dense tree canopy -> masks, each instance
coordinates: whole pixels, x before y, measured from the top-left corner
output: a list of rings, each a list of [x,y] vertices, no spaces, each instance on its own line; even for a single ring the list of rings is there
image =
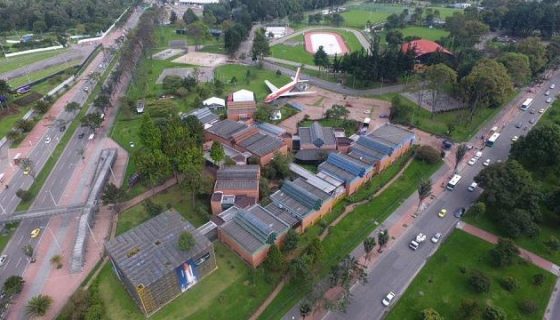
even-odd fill
[[[128,6],[134,1],[130,0],[115,0],[111,1],[101,0],[23,0],[21,1],[2,1],[0,4],[0,30],[4,31],[19,30],[31,30],[37,33],[49,31],[54,32],[65,32],[70,28],[75,28],[77,33],[94,33],[106,30],[123,11]]]
[[[518,86],[521,86],[527,83],[531,76],[531,68],[529,62],[529,57],[525,54],[513,52],[508,52],[499,57],[498,61],[504,65],[513,82]]]
[[[513,91],[513,86],[509,75],[505,67],[501,64],[494,60],[488,59],[482,59],[475,65],[471,71],[462,81],[462,83],[465,99],[472,108],[479,106],[487,106],[496,107],[502,104],[507,96]]]
[[[510,153],[511,157],[521,163],[526,167],[544,167],[557,166],[560,161],[560,126],[553,124],[546,124],[533,129],[525,136],[521,136],[517,142],[513,144]]]

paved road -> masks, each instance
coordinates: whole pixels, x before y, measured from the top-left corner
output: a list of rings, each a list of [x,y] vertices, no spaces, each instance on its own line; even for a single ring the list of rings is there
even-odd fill
[[[90,45],[76,45],[78,44],[72,46],[69,50],[53,57],[44,60],[38,61],[26,66],[23,66],[17,69],[1,74],[0,75],[0,79],[4,79],[8,80],[20,77],[24,75],[42,70],[52,66],[58,65],[66,63],[77,60],[79,60],[81,64],[88,56],[92,52],[95,47]]]
[[[457,208],[470,206],[479,196],[480,190],[469,192],[467,188],[474,178],[483,167],[482,162],[489,158],[493,164],[499,160],[507,159],[511,143],[511,138],[515,135],[523,135],[533,126],[529,123],[529,119],[538,119],[539,113],[521,112],[514,105],[511,109],[506,109],[495,119],[500,119],[503,114],[512,112],[512,119],[509,123],[491,122],[483,128],[470,143],[477,147],[481,147],[480,135],[488,133],[491,127],[496,126],[500,128],[501,136],[493,147],[487,147],[482,150],[483,156],[474,166],[460,165],[459,170],[463,178],[454,190],[442,193],[415,221],[379,258],[369,271],[367,284],[354,287],[352,291],[353,299],[345,314],[337,313],[330,313],[324,318],[331,319],[381,319],[389,309],[382,306],[381,300],[390,291],[394,291],[400,297],[431,255],[436,251],[438,246],[427,240],[416,252],[408,248],[409,243],[420,231],[430,237],[439,231],[447,237],[459,219],[453,217],[452,212]],[[549,106],[545,101],[544,91],[548,89],[549,83],[560,83],[560,75],[557,74],[552,80],[546,82],[539,88],[533,103],[533,108],[538,109]],[[404,214],[417,203],[417,195],[413,194],[393,213],[392,218]],[[296,305],[283,319],[289,319],[298,318],[300,314]],[[560,300],[553,303],[555,313],[550,319],[560,319]],[[449,213],[444,219],[440,218],[436,215],[442,208],[446,208]],[[358,257],[363,255],[363,249],[361,245],[354,250],[352,254]],[[431,178],[434,182],[445,172],[440,171]],[[514,128],[517,122],[523,123],[522,129]],[[558,95],[558,89],[554,89],[552,93]],[[468,155],[465,160],[472,156],[473,150]]]
[[[78,128],[70,140],[61,156],[46,181],[31,208],[35,209],[55,207],[64,197],[63,192],[73,173],[72,169],[81,159],[81,152],[87,143],[92,143],[87,138],[90,133],[87,128]],[[44,235],[48,233],[52,236],[52,230],[48,227],[49,217],[22,221],[3,253],[8,255],[8,262],[0,268],[0,283],[4,282],[7,277],[23,273],[28,262],[21,248],[27,244],[31,244],[35,248]],[[5,209],[9,215],[14,212],[19,200],[13,193],[19,188],[27,189],[32,184],[32,179],[19,171],[12,179],[9,189],[3,191],[0,195],[0,203],[6,203]],[[47,134],[53,138],[50,144],[44,144],[44,136],[32,152],[30,157],[39,171],[50,156],[58,140],[62,135],[58,128],[50,128]],[[80,89],[76,95],[70,100],[83,104],[87,99],[87,94],[82,88],[86,86],[92,88],[95,84],[90,81],[80,81],[77,85]],[[84,74],[94,70],[101,71],[98,64],[108,65],[109,57],[101,54],[89,65]],[[125,27],[130,30],[137,24],[140,13],[139,11],[132,15]],[[102,41],[105,47],[112,46],[120,35],[113,34]],[[34,239],[30,238],[30,232],[35,228],[42,228],[41,236]],[[40,283],[34,285],[40,289],[48,274],[47,270],[38,279],[34,279]],[[65,119],[72,116],[64,111],[61,116]],[[80,133],[85,133],[85,138],[79,138]],[[120,30],[114,33],[122,33]],[[34,254],[45,254],[40,252]]]

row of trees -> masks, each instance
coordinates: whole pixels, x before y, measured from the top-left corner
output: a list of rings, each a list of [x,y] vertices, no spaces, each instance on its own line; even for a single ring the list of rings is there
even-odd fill
[[[23,1],[7,1],[0,3],[0,30],[4,31],[21,30],[30,30],[36,33],[40,33],[48,31],[55,32],[65,32],[71,28],[75,28],[77,34],[88,33],[95,33],[107,29],[126,7],[129,6],[136,1],[128,0],[119,0],[113,1],[93,0],[77,1],[64,0],[60,1],[56,0],[25,0]]]

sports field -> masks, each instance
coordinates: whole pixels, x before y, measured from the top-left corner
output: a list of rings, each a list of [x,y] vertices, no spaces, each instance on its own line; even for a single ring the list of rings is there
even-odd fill
[[[68,50],[66,49],[59,49],[50,51],[36,53],[23,55],[10,58],[6,58],[4,57],[0,58],[0,74],[14,70],[25,66],[35,62],[47,59],[60,54]]]

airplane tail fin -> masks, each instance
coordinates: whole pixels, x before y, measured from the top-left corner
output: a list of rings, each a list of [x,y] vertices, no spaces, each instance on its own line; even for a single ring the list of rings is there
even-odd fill
[[[298,68],[295,75],[294,80],[297,83],[299,81],[300,73],[301,68],[299,66]]]

